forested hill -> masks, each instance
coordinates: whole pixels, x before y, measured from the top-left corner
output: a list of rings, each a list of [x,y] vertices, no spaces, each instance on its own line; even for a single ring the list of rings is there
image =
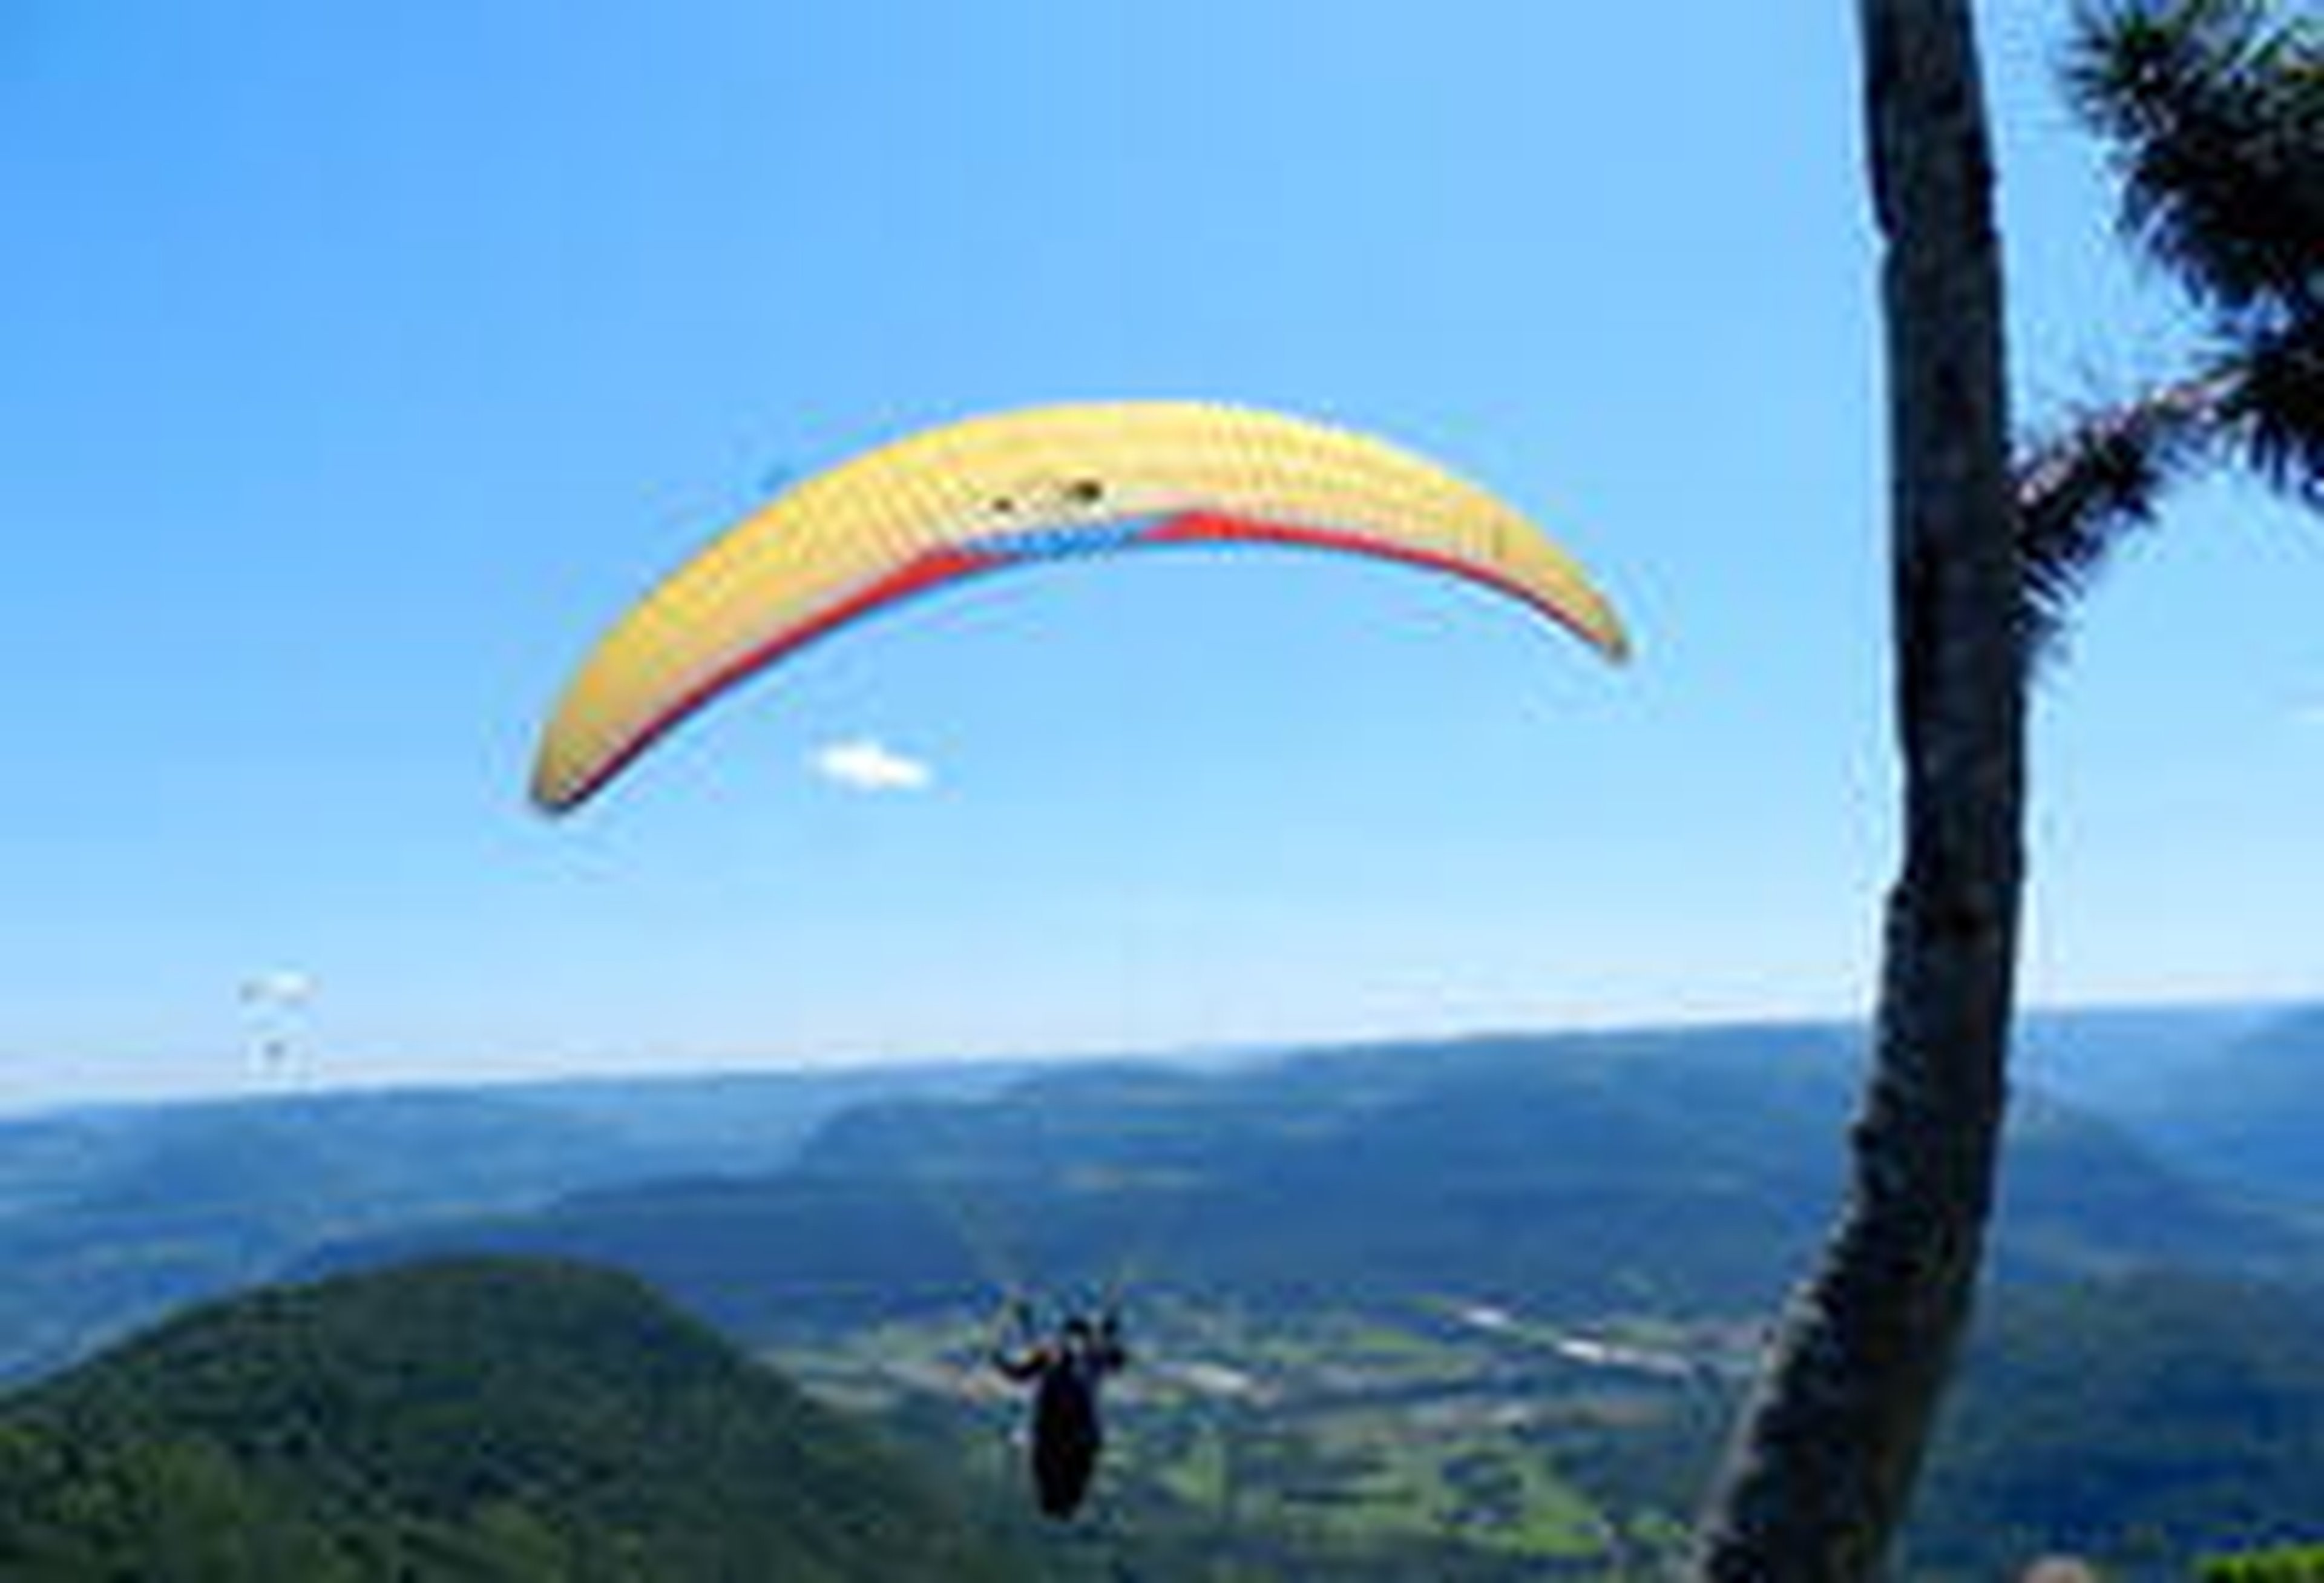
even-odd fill
[[[791,1579],[1005,1578],[1021,1575],[923,1473],[622,1276],[573,1265],[481,1260],[451,1262],[254,1293],[187,1314],[35,1389],[0,1401],[0,1575],[16,1583],[178,1577],[253,1583],[355,1583],[391,1578]]]
[[[2163,1273],[2008,1293],[1990,1304],[1972,1338],[1961,1387],[1949,1406],[1921,1493],[1907,1576],[1967,1579],[1999,1577],[1998,1559],[2064,1550],[2099,1560],[2108,1579],[2185,1578],[2190,1556],[2312,1541],[2324,1534],[2324,1356],[2316,1346],[2324,1303],[2316,1294]]]

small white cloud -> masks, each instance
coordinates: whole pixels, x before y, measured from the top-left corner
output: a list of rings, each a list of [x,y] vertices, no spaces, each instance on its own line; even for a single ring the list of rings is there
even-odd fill
[[[816,772],[832,782],[852,790],[871,792],[921,791],[934,783],[934,773],[927,764],[899,753],[875,739],[859,738],[828,745],[816,751],[811,761]]]
[[[292,1005],[303,1004],[313,997],[315,987],[313,978],[302,972],[287,969],[274,969],[256,975],[244,981],[238,994],[244,1002],[261,1004]]]

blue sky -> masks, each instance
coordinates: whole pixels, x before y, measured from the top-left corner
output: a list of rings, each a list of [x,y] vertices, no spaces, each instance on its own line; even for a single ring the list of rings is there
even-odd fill
[[[0,807],[0,1101],[230,1088],[255,1081],[247,979],[300,975],[300,1080],[334,1082],[979,1052],[1077,1051],[1864,1008],[1892,839],[1874,257],[1860,184],[1849,7],[1213,0],[656,5],[14,0],[0,18],[0,675],[14,741]],[[580,819],[551,826],[521,803],[533,732],[570,663],[622,605],[769,486],[917,425],[1002,404],[1133,395],[1220,396],[1342,420],[1425,449],[1532,510],[1589,563],[1637,630],[1637,662],[1614,672],[1501,602],[1410,572],[1305,556],[1164,557],[1000,579],[871,625],[700,718]],[[2106,587],[2040,704],[2029,992],[2047,1002],[2323,995],[2324,532],[2226,487],[2193,496]],[[1987,6],[2022,412],[2147,367],[2175,344],[2170,300],[2116,255],[2093,162],[2050,90],[2051,6]],[[868,741],[927,767],[928,785],[867,792],[818,773],[817,754]]]

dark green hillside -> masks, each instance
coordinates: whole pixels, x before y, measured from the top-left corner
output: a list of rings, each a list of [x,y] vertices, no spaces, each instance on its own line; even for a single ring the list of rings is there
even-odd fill
[[[1003,1578],[1016,1575],[922,1475],[623,1276],[574,1266],[475,1260],[256,1292],[192,1313],[0,1406],[0,1576],[23,1583],[127,1578],[318,1583],[369,1579],[797,1579]]]
[[[1988,1578],[1999,1560],[2061,1550],[2107,1563],[2108,1577],[2183,1578],[2192,1556],[2315,1537],[2324,1504],[2324,1312],[2312,1299],[2266,1286],[2170,1275],[2145,1275],[2013,1295],[1997,1304],[1973,1341],[1962,1388],[1935,1447],[1916,1522],[1913,1575]]]
[[[1795,1277],[1831,1210],[1854,1087],[1846,1038],[1834,1029],[1760,1027],[1583,1038],[1485,1040],[1321,1054],[1225,1073],[1114,1068],[1051,1073],[988,1099],[866,1106],[837,1116],[784,1173],[663,1184],[593,1194],[523,1218],[446,1228],[327,1255],[351,1264],[432,1248],[503,1248],[578,1256],[636,1271],[742,1335],[764,1336],[813,1317],[848,1319],[987,1301],[1001,1284],[1088,1285],[1119,1275],[1268,1303],[1358,1304],[1443,1294],[1497,1299],[1548,1314],[1757,1312]],[[2313,1251],[2295,1232],[2214,1199],[2162,1167],[2123,1135],[2073,1111],[2028,1099],[2015,1118],[1998,1264],[2010,1278],[2061,1279],[2170,1263],[2238,1272],[2297,1264]]]

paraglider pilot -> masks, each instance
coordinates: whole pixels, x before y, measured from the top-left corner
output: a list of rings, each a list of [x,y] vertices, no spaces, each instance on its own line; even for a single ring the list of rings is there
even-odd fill
[[[1127,1365],[1118,1316],[1109,1309],[1094,1320],[1078,1314],[1069,1317],[1052,1335],[1035,1337],[1029,1310],[1020,1301],[1010,1305],[1016,1322],[1016,1341],[997,1343],[991,1355],[993,1367],[1013,1383],[1032,1384],[1030,1466],[1041,1510],[1055,1520],[1069,1519],[1081,1505],[1092,1479],[1104,1439],[1099,1412],[1099,1390],[1103,1378]]]

